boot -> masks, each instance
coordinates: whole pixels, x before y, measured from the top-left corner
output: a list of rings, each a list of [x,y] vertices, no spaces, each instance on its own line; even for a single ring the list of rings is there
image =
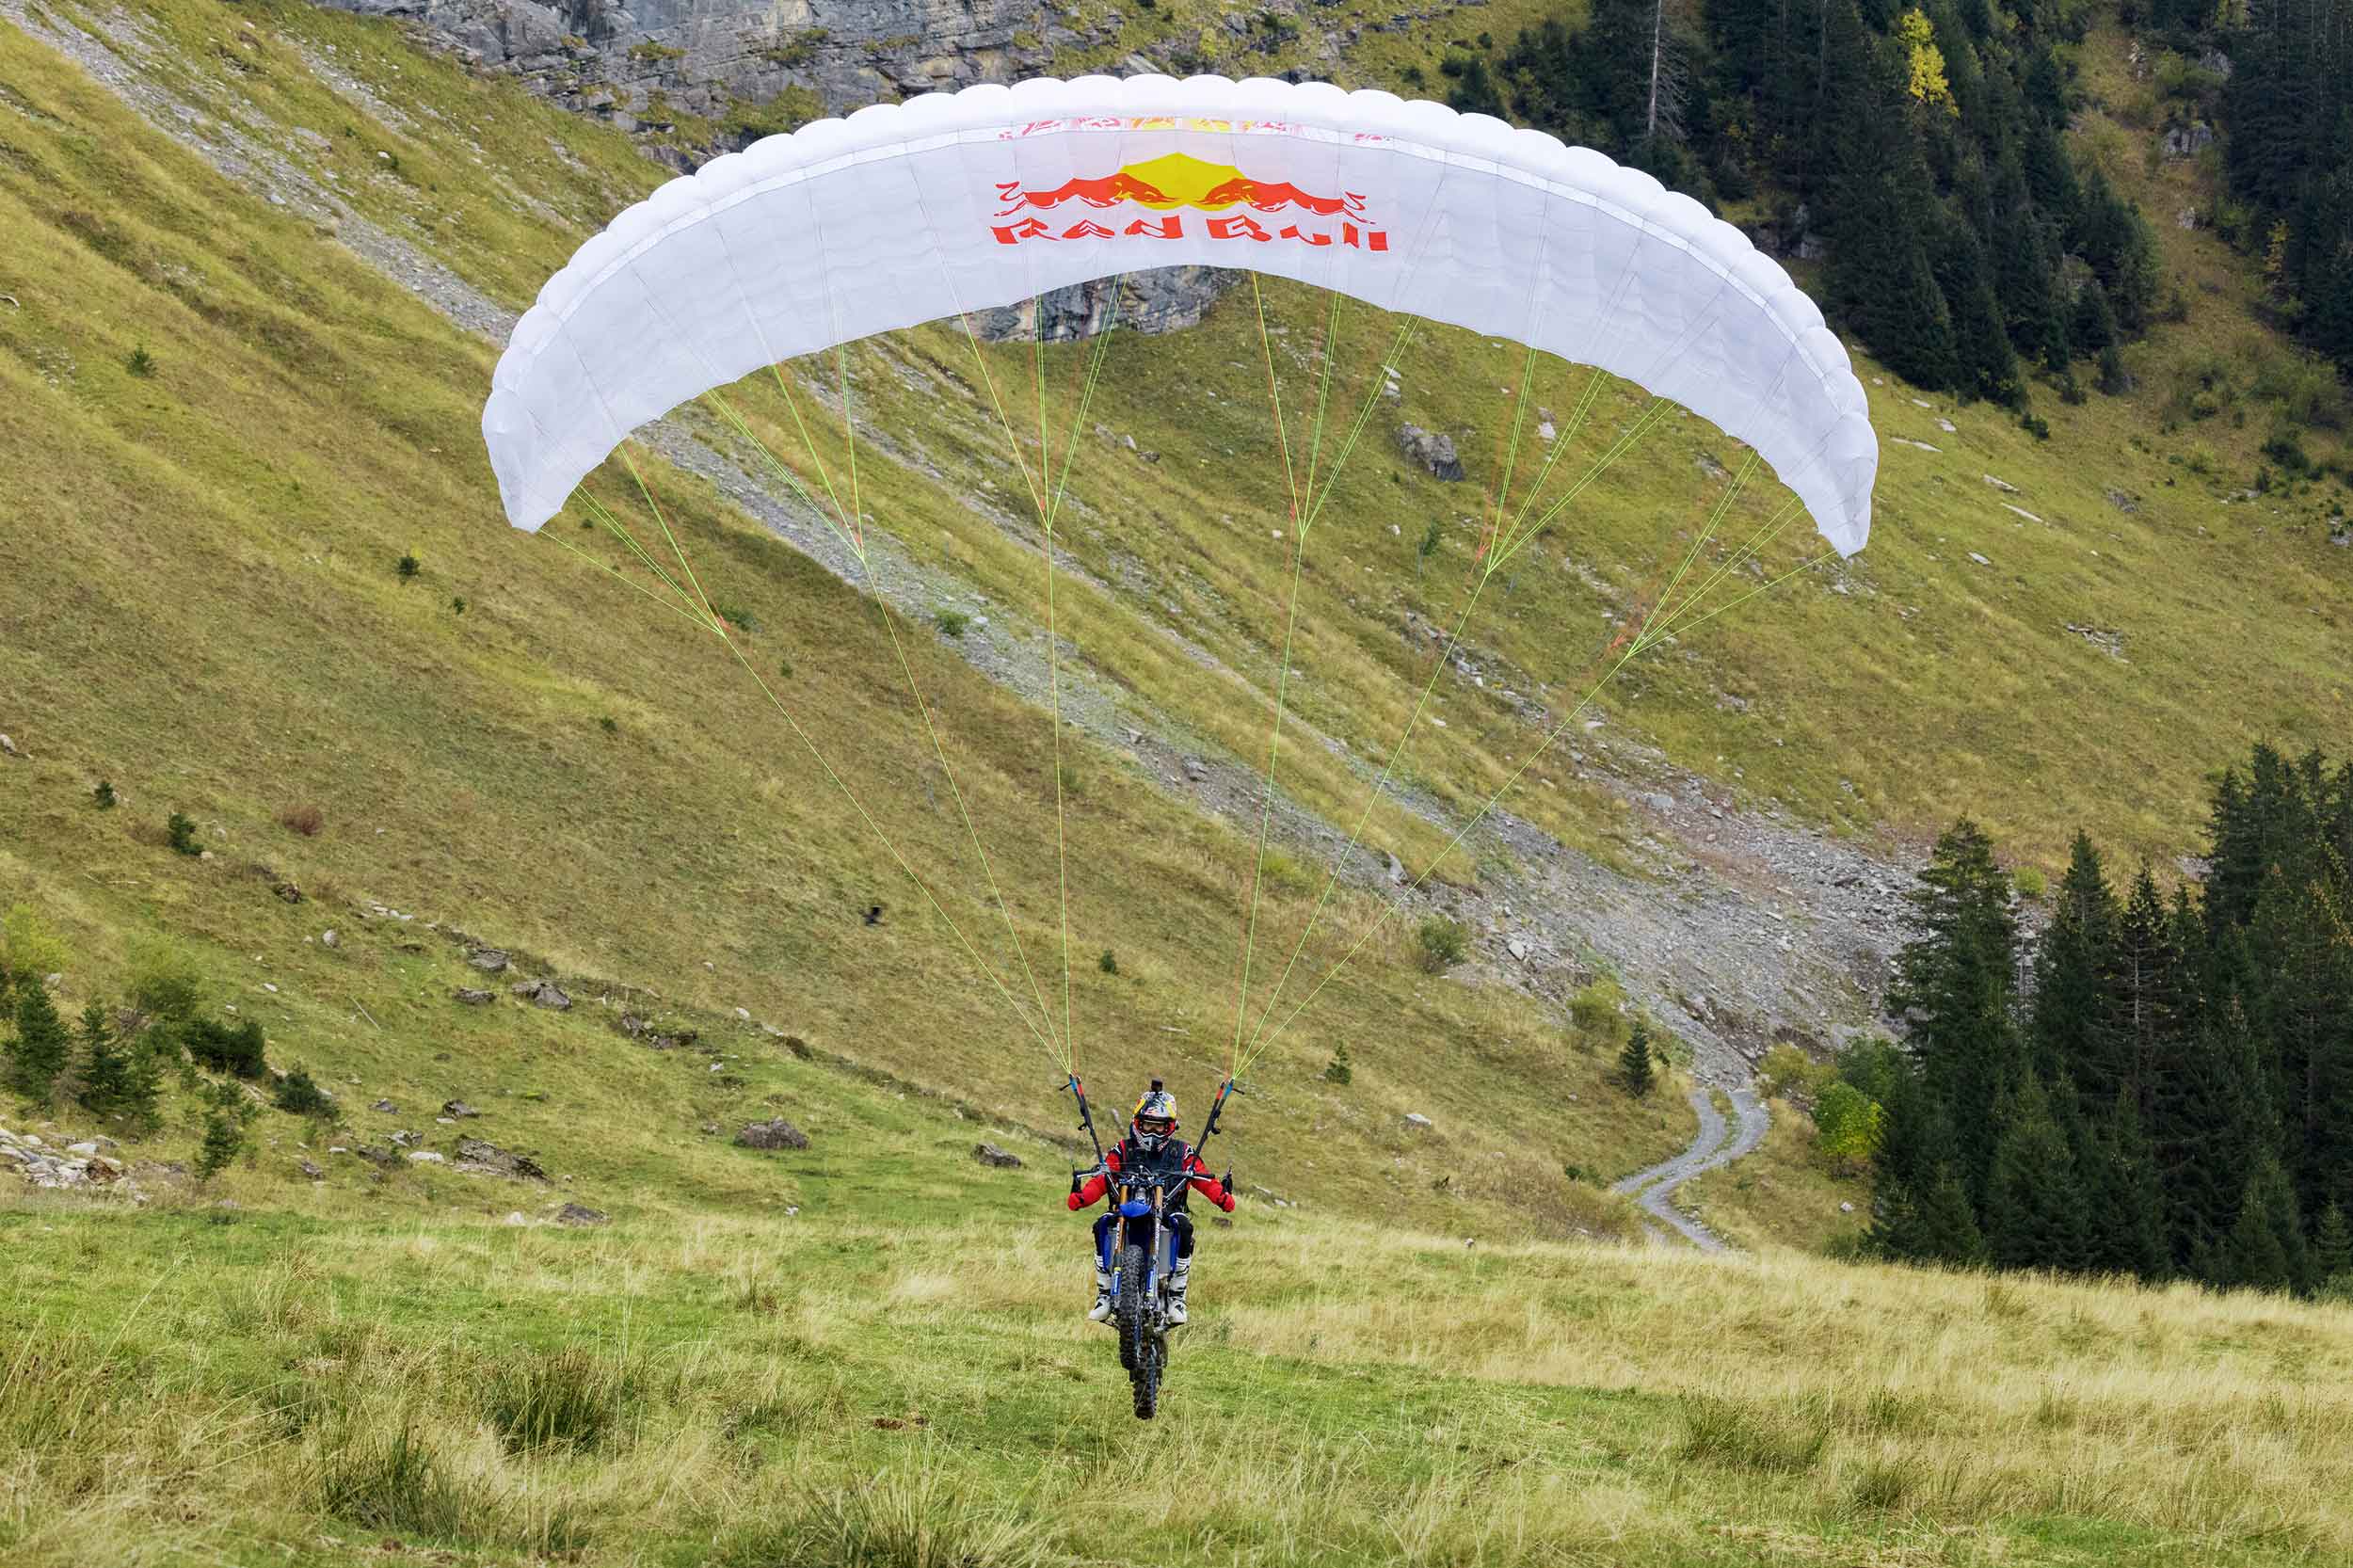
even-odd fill
[[[1166,1320],[1169,1327],[1181,1326],[1188,1322],[1187,1293],[1189,1283],[1190,1258],[1179,1258],[1166,1282],[1168,1290]]]
[[[1112,1277],[1109,1272],[1099,1268],[1096,1272],[1097,1292],[1092,1306],[1086,1315],[1087,1320],[1094,1322],[1102,1322],[1108,1320],[1112,1311],[1111,1288]]]

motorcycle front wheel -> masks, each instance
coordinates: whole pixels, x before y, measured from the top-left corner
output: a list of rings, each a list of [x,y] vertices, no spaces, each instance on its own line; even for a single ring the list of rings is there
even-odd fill
[[[1145,1248],[1132,1244],[1122,1250],[1118,1263],[1119,1293],[1117,1316],[1122,1364],[1128,1371],[1133,1388],[1135,1416],[1140,1419],[1151,1419],[1156,1415],[1161,1359],[1161,1341],[1154,1330],[1153,1304],[1149,1298],[1149,1272]]]

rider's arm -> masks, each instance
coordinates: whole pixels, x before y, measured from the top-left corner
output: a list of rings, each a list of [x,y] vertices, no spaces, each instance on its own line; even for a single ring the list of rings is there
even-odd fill
[[[1069,1195],[1066,1206],[1075,1212],[1091,1206],[1104,1196],[1109,1185],[1108,1176],[1099,1174],[1090,1178],[1078,1192]],[[1106,1155],[1105,1165],[1108,1172],[1116,1173],[1121,1169],[1119,1150],[1116,1146]]]
[[[1190,1187],[1229,1214],[1236,1208],[1236,1199],[1195,1156],[1189,1162]]]

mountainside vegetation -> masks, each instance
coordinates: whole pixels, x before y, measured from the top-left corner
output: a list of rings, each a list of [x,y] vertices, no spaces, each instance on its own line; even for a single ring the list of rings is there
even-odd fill
[[[1941,839],[1919,896],[1922,937],[1906,952],[1897,1001],[1912,1020],[1907,1053],[1881,1048],[1849,1070],[1886,1108],[1875,1240],[1892,1256],[2353,1296],[2353,1239],[2344,1203],[2353,1185],[2353,767],[2259,749],[2244,768],[2225,771],[2216,790],[2207,881],[2166,899],[2144,865],[2121,897],[2089,838],[2079,838],[2035,956],[2032,990],[2022,1000],[2014,894],[1982,833],[1964,822]]]

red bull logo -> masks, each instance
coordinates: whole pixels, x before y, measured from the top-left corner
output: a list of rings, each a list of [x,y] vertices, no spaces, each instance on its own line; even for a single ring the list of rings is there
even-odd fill
[[[1230,165],[1212,164],[1182,153],[1171,153],[1097,177],[1074,177],[1060,185],[1040,190],[1009,181],[997,185],[1003,205],[991,231],[1000,244],[1114,238],[1179,239],[1186,237],[1187,211],[1198,214],[1199,232],[1211,239],[1266,243],[1285,241],[1317,247],[1338,245],[1372,251],[1388,249],[1388,235],[1368,220],[1366,199],[1359,193],[1321,194],[1286,181],[1261,181]],[[1158,216],[1137,216],[1119,227],[1085,215],[1071,222],[1067,210],[1074,206],[1097,212],[1130,206]],[[1277,225],[1262,224],[1255,215],[1289,220]]]

